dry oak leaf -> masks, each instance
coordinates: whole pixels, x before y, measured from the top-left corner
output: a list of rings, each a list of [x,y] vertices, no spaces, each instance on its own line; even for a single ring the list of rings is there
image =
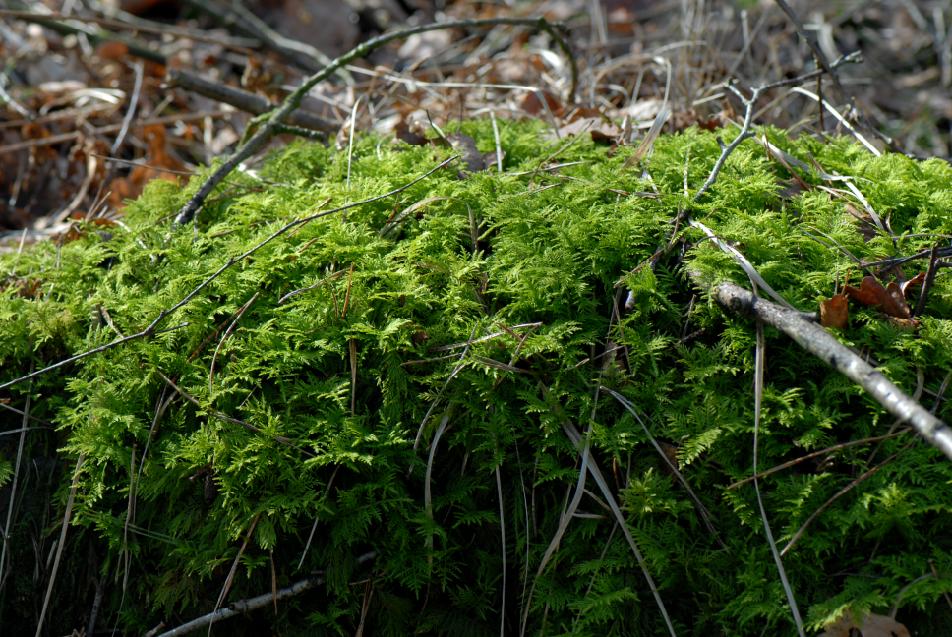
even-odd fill
[[[872,307],[878,307],[886,314],[891,317],[903,319],[911,319],[911,311],[905,300],[902,287],[895,282],[889,282],[885,288],[874,276],[868,275],[862,279],[860,288],[856,288],[849,285],[844,286],[844,293],[857,302]]]
[[[911,637],[909,630],[902,624],[888,616],[871,613],[865,616],[857,623],[849,612],[834,622],[826,626],[825,631],[817,637]]]
[[[842,329],[846,327],[848,322],[848,302],[846,294],[837,294],[828,300],[821,301],[819,305],[820,322],[823,327],[833,327]]]

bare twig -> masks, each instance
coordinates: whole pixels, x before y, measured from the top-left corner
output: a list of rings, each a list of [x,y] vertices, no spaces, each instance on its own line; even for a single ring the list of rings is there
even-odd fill
[[[728,490],[736,489],[756,479],[763,478],[811,459],[821,456],[829,454],[836,451],[854,446],[878,442],[906,434],[910,430],[905,428],[904,429],[879,436],[865,438],[857,440],[853,440],[841,443],[819,450],[804,455],[742,479],[727,486]]]
[[[56,135],[23,141],[0,146],[0,154],[4,154],[21,149],[43,146],[47,146],[80,139],[87,136],[94,136],[116,132],[121,129],[122,124],[111,124],[84,131],[73,131]],[[137,127],[153,124],[164,124],[200,120],[210,117],[219,117],[230,114],[230,111],[220,110],[169,115],[145,120],[140,120],[133,125]],[[107,158],[111,161],[121,162],[122,160],[115,158]],[[166,172],[179,172],[166,169]]]
[[[32,22],[38,19],[63,22],[95,24],[105,28],[117,31],[129,31],[168,36],[172,35],[189,40],[217,44],[229,49],[242,51],[252,48],[257,44],[257,40],[236,37],[184,28],[167,23],[154,22],[140,18],[131,21],[129,14],[125,15],[125,21],[93,16],[87,16],[54,12],[0,9],[0,17],[4,17]],[[43,6],[36,3],[31,3],[35,6]]]
[[[177,69],[171,69],[168,75],[168,86],[173,87],[179,87],[227,104],[254,115],[260,115],[269,111],[274,107],[265,97],[237,88],[210,81],[198,75],[185,70]],[[288,116],[287,123],[294,126],[298,126],[326,133],[336,131],[337,127],[334,123],[305,110],[296,110]]]
[[[897,453],[890,456],[880,463],[872,467],[851,482],[829,498],[809,516],[791,538],[786,545],[781,551],[781,555],[788,553],[796,544],[803,535],[809,526],[827,509],[838,499],[846,494],[885,466],[900,454]]]
[[[733,313],[757,318],[779,329],[795,340],[803,348],[858,384],[888,411],[896,417],[909,424],[928,442],[943,452],[948,458],[952,460],[952,429],[911,398],[864,360],[842,344],[819,325],[806,320],[799,314],[759,298],[736,284],[725,282],[715,286],[711,293],[718,302]]]
[[[727,159],[740,144],[747,139],[754,136],[752,126],[756,103],[765,91],[777,88],[791,86],[799,86],[810,79],[818,77],[824,72],[828,73],[845,64],[858,62],[862,59],[857,51],[839,58],[821,71],[813,71],[796,77],[762,85],[750,89],[750,96],[746,97],[741,90],[732,83],[728,83],[726,87],[740,99],[745,108],[744,118],[739,133],[728,145],[721,144],[721,153],[705,182],[695,194],[693,201],[697,203],[703,195],[715,182]]]
[[[272,29],[239,2],[232,2],[226,6],[216,2],[207,0],[188,0],[189,4],[229,27],[233,27],[258,41],[267,48],[275,52],[288,62],[310,73],[315,73],[332,62],[330,58],[312,45],[283,36]],[[345,71],[341,71],[344,78],[352,83],[352,79]]]
[[[800,36],[808,45],[813,55],[815,60],[824,72],[830,76],[836,89],[840,92],[843,97],[848,97],[848,95],[839,79],[838,75],[835,71],[835,66],[827,61],[821,49],[813,37],[809,36],[802,22],[799,17],[785,0],[775,0],[776,3],[794,24],[795,28]]]
[[[935,277],[937,271],[938,255],[939,246],[936,244],[930,249],[929,262],[925,277],[920,289],[920,294],[912,315],[917,317],[921,315],[925,307],[929,292],[934,283]]]
[[[202,185],[199,190],[179,212],[175,220],[176,225],[183,225],[191,222],[211,192],[222,180],[242,163],[264,147],[276,130],[298,107],[309,91],[337,70],[352,61],[365,57],[373,51],[390,42],[428,31],[457,28],[473,28],[504,25],[534,27],[550,33],[570,62],[571,75],[569,93],[570,100],[574,97],[577,80],[577,67],[568,45],[558,31],[558,27],[542,18],[493,18],[455,21],[417,26],[381,35],[366,41],[337,58],[321,70],[311,76],[285,98],[284,102],[263,119],[259,128],[248,137],[236,150]]]
[[[22,11],[6,12],[0,15],[8,14],[24,21],[36,24],[62,34],[82,34],[95,44],[107,42],[120,42],[126,46],[130,54],[160,64],[166,64],[166,56],[148,45],[127,36],[104,29],[93,27],[87,24],[81,24],[74,21],[72,16],[68,17],[57,14],[43,14],[38,12]],[[39,3],[30,3],[35,6]]]
[[[398,194],[418,183],[457,159],[455,155],[445,160],[419,177],[391,191],[361,201],[353,202],[328,210],[322,211],[293,220],[272,233],[253,247],[241,254],[232,257],[172,306],[162,311],[143,329],[133,334],[118,338],[108,343],[89,349],[30,373],[0,384],[0,391],[7,388],[95,355],[112,349],[131,341],[148,338],[158,333],[159,327],[167,317],[186,305],[228,269],[251,256],[282,235],[295,228],[332,214],[378,201]]]
[[[232,603],[225,607],[192,620],[160,634],[159,637],[175,637],[188,634],[219,621],[266,606],[274,601],[281,600],[298,595],[324,583],[325,577],[321,574],[301,580],[288,587],[280,589],[275,592],[271,591],[254,597]],[[357,564],[363,564],[376,558],[376,552],[368,552],[356,558]]]

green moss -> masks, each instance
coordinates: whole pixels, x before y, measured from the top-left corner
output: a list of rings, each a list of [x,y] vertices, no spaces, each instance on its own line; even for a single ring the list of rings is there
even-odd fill
[[[211,611],[233,562],[241,554],[228,600],[251,597],[322,571],[327,585],[251,618],[284,634],[352,634],[361,622],[374,634],[498,632],[504,595],[507,631],[518,630],[520,611],[528,604],[528,634],[651,635],[664,629],[643,576],[601,497],[586,497],[529,599],[526,595],[578,477],[577,452],[562,430],[566,420],[591,431],[592,453],[614,488],[680,635],[790,633],[790,612],[766,543],[750,486],[728,489],[751,469],[753,328],[723,313],[683,276],[684,259],[706,280],[746,280],[738,266],[696,231],[688,229],[689,251],[674,250],[652,270],[644,265],[669,234],[671,220],[704,182],[720,150],[713,134],[693,130],[659,139],[643,173],[622,167],[631,150],[546,140],[540,124],[508,124],[500,130],[506,170],[459,177],[453,164],[395,195],[302,225],[231,266],[162,322],[160,331],[12,388],[12,404],[33,393],[32,414],[56,427],[30,433],[29,454],[56,458],[43,542],[56,533],[75,458],[82,456],[66,571],[76,578],[93,564],[105,590],[100,620],[132,633]],[[0,366],[4,380],[143,329],[223,266],[293,219],[400,188],[448,156],[450,150],[364,138],[356,142],[348,181],[348,154],[299,143],[272,157],[258,175],[235,175],[204,207],[196,229],[170,229],[168,219],[196,188],[155,182],[108,234],[91,225],[81,240],[0,257]],[[764,478],[762,488],[774,533],[783,546],[827,500],[877,463],[890,459],[817,516],[784,560],[794,589],[814,628],[844,609],[900,607],[898,619],[927,627],[951,586],[950,542],[952,465],[910,433],[880,443],[850,447]],[[797,193],[790,173],[750,140],[730,158],[711,191],[692,207],[695,216],[744,253],[775,289],[802,310],[811,310],[856,268],[854,260],[918,253],[952,231],[948,163],[872,156],[846,140],[791,140],[767,130],[772,142],[809,165],[850,177],[896,236],[866,239],[840,199],[818,188]],[[875,402],[785,338],[769,330],[760,455],[762,469],[841,442],[886,433],[893,423]],[[892,379],[912,393],[919,377],[935,392],[952,364],[952,282],[945,268],[938,273],[919,332],[898,331],[872,310],[858,310],[841,339],[874,359]],[[600,382],[626,395],[670,452],[711,516],[723,548],[632,417],[608,395],[595,393]],[[93,596],[58,583],[56,594],[73,599],[53,623],[67,630],[80,624]],[[489,122],[463,123],[484,153],[496,150]],[[620,320],[611,320],[619,283],[632,291],[632,307]],[[21,521],[14,565],[30,563],[29,525]],[[16,437],[4,436],[0,480],[10,481]],[[4,620],[26,626],[35,618],[7,605]],[[21,428],[20,415],[3,412],[4,429]],[[24,295],[22,281],[39,281],[36,294]],[[936,413],[948,422],[952,409],[942,400]],[[907,277],[925,266],[921,261],[904,266]],[[798,175],[810,185],[822,183],[815,173]],[[625,348],[605,355],[606,341]]]

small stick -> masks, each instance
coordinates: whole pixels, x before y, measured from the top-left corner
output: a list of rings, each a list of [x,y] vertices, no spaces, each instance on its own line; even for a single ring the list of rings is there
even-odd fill
[[[725,282],[715,286],[711,294],[722,306],[736,314],[757,318],[783,331],[807,351],[825,362],[835,370],[857,383],[890,413],[913,427],[921,437],[952,459],[952,429],[903,392],[883,375],[817,324],[806,320],[799,314],[757,297],[749,291],[733,283]]]
[[[298,595],[324,583],[325,577],[321,574],[306,578],[276,592],[271,591],[257,596],[232,603],[225,607],[206,614],[162,633],[158,637],[178,637],[198,630],[220,620],[225,619],[266,606],[270,603]],[[368,552],[356,558],[357,564],[363,564],[376,558],[376,552]]]
[[[909,431],[908,429],[903,429],[898,431],[878,436],[844,442],[816,451],[807,454],[747,477],[731,484],[726,487],[729,491],[735,489],[756,479],[760,479],[796,465],[813,458],[834,452],[835,451],[858,445],[873,443],[903,435]]]
[[[884,467],[888,463],[900,455],[897,453],[890,456],[881,463],[869,469],[829,498],[817,509],[812,513],[796,532],[781,551],[781,555],[785,555],[793,548],[816,518],[818,517],[838,499],[843,496]]]
[[[271,110],[275,106],[264,97],[251,92],[210,81],[196,74],[183,70],[173,69],[168,73],[167,82],[168,87],[179,87],[226,104],[233,106],[243,111],[256,115],[261,115]],[[327,133],[336,131],[337,125],[306,110],[297,110],[290,114],[287,120],[288,124]]]
[[[86,25],[68,24],[64,21],[60,21],[55,17],[59,14],[52,14],[53,17],[37,13],[22,11],[17,13],[16,17],[24,21],[34,23],[62,34],[82,34],[89,38],[94,44],[116,41],[121,43],[128,47],[129,54],[160,64],[166,64],[166,56],[161,52],[154,49],[143,43],[123,35],[103,29],[93,28]],[[0,15],[5,15],[15,12],[5,12]]]
[[[929,262],[925,277],[920,290],[920,294],[914,310],[912,314],[917,317],[921,315],[924,309],[929,292],[934,282],[935,276],[937,271],[938,255],[939,246],[936,243],[931,249],[929,255]]]
[[[188,4],[222,23],[227,27],[233,27],[258,41],[265,47],[273,51],[286,61],[309,73],[315,73],[331,62],[331,58],[318,49],[309,44],[283,36],[272,29],[239,2],[233,2],[226,6],[206,0],[188,0]],[[344,79],[354,83],[347,72],[342,71]]]
[[[212,191],[230,173],[264,146],[274,134],[276,129],[299,107],[301,102],[310,90],[340,68],[357,59],[365,57],[378,48],[392,41],[428,31],[458,28],[469,28],[505,25],[533,27],[544,30],[552,35],[570,62],[571,76],[569,99],[574,99],[577,81],[577,66],[566,41],[558,32],[556,26],[542,18],[496,18],[453,21],[417,26],[381,35],[366,41],[337,58],[321,70],[311,76],[285,98],[284,102],[263,119],[259,128],[209,177],[192,198],[179,212],[175,219],[175,225],[180,226],[191,222]]]

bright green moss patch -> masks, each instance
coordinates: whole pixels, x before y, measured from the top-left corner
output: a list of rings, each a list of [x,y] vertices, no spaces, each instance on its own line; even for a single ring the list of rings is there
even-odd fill
[[[771,142],[804,163],[851,179],[894,236],[864,236],[859,222],[827,186],[818,169],[798,174],[806,191],[753,140],[738,148],[705,198],[689,204],[720,152],[714,135],[694,130],[659,139],[643,170],[622,167],[631,150],[547,140],[540,125],[510,125],[500,130],[506,168],[460,177],[456,163],[394,195],[301,225],[232,266],[164,320],[155,337],[133,341],[7,390],[10,407],[31,400],[27,455],[18,492],[33,500],[14,512],[5,600],[33,598],[48,580],[32,580],[35,542],[43,561],[58,530],[76,459],[82,457],[68,542],[54,595],[63,600],[52,624],[60,631],[84,625],[97,579],[104,593],[99,622],[135,634],[163,622],[170,627],[212,610],[236,559],[228,602],[252,597],[322,572],[325,584],[220,629],[295,634],[353,634],[360,623],[369,634],[491,634],[516,631],[528,605],[526,634],[653,635],[664,631],[662,619],[622,533],[592,481],[556,552],[537,580],[536,574],[579,478],[578,452],[565,433],[567,423],[590,433],[591,455],[607,477],[680,635],[791,634],[791,615],[766,543],[751,484],[727,488],[752,472],[754,326],[715,307],[685,274],[685,262],[706,281],[747,280],[735,262],[693,230],[652,269],[646,265],[683,207],[746,255],[773,288],[801,310],[812,311],[848,277],[857,285],[861,270],[855,261],[915,254],[952,234],[952,169],[944,162],[873,156],[847,141],[791,140],[767,130]],[[348,177],[347,153],[295,143],[256,174],[236,174],[208,201],[195,228],[170,229],[169,218],[194,190],[156,181],[116,227],[89,226],[83,239],[57,246],[52,241],[0,258],[0,382],[141,330],[215,272],[291,220],[400,188],[450,156],[450,148],[401,146],[369,137],[356,143]],[[908,432],[821,455],[761,480],[765,506],[781,549],[809,522],[784,559],[798,602],[815,629],[845,609],[889,611],[926,633],[951,620],[942,594],[952,590],[952,464]],[[893,419],[861,391],[770,329],[760,439],[761,469],[841,443],[895,432]],[[873,310],[857,308],[841,337],[948,422],[952,409],[937,393],[952,365],[952,276],[940,269],[918,331],[899,330]],[[708,511],[716,536],[630,414],[598,384],[627,396]],[[11,485],[18,436],[0,438],[0,480]],[[5,603],[0,620],[21,627],[36,621],[34,606]],[[464,124],[484,153],[496,150],[488,122]],[[4,431],[23,427],[20,414],[1,412]],[[901,266],[907,279],[926,267],[922,259]],[[631,289],[631,305],[619,322],[611,315],[625,300]]]

